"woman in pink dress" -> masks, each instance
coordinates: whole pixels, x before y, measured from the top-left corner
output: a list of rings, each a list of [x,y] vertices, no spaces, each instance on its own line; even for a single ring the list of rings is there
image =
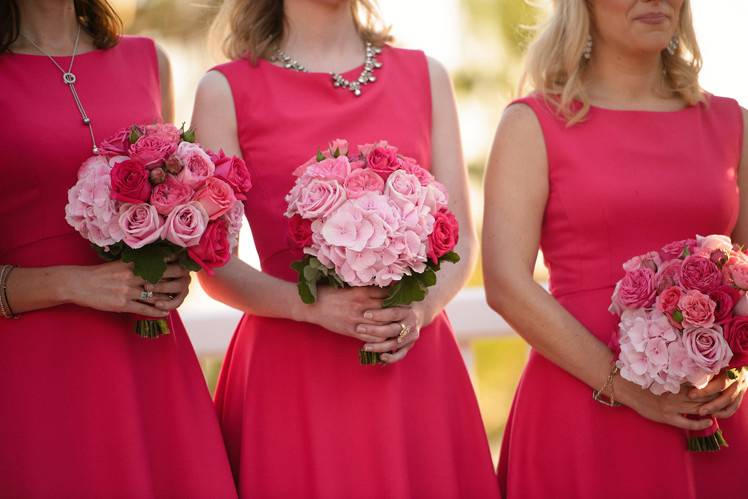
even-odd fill
[[[94,136],[100,141],[129,124],[172,120],[169,62],[150,39],[120,36],[118,17],[104,1],[19,0],[4,3],[0,11],[0,112],[8,126],[0,138],[0,312],[0,349],[3,356],[0,383],[0,496],[16,498],[230,498],[236,496],[218,422],[192,346],[175,310],[187,293],[190,275],[171,265],[161,283],[146,288],[124,263],[102,263],[85,239],[64,221],[68,187],[74,186],[81,163],[92,154]],[[173,334],[148,341],[135,334],[132,312],[156,318],[171,316]],[[75,89],[91,126],[85,125],[62,71],[75,75]]]
[[[223,367],[216,397],[222,428],[240,497],[255,499],[282,497],[340,499],[375,498],[497,498],[498,489],[475,396],[443,307],[465,283],[475,258],[475,240],[469,214],[466,172],[463,164],[451,86],[444,68],[420,52],[389,47],[387,34],[358,19],[374,13],[370,3],[356,0],[322,1],[306,0],[245,0],[226,3],[218,20],[228,19],[227,54],[234,60],[209,72],[199,86],[193,119],[201,144],[244,157],[255,181],[254,193],[244,204],[263,268],[259,272],[236,258],[212,277],[200,277],[210,295],[247,313],[235,333]],[[289,241],[284,197],[295,181],[291,172],[335,138],[346,138],[354,145],[386,140],[433,172],[450,190],[450,205],[463,229],[457,251],[464,259],[457,265],[444,267],[425,301],[407,307],[381,309],[383,289],[320,289],[317,303],[307,306],[299,298],[291,263],[303,256],[299,248]],[[363,346],[383,353],[384,366],[360,366],[357,352]],[[334,72],[353,83],[370,67],[369,84],[336,86],[329,72]],[[401,345],[397,344],[402,322],[411,330]]]
[[[743,126],[745,113],[734,100],[705,94],[698,85],[699,55],[687,0],[571,0],[557,3],[546,28],[540,34],[528,52],[527,77],[535,93],[515,102],[506,110],[497,132],[487,172],[483,253],[488,301],[533,347],[517,391],[503,441],[499,467],[499,483],[505,498],[692,498],[745,497],[744,460],[747,451],[748,410],[739,407],[746,388],[745,375],[730,384],[723,373],[701,392],[685,389],[676,395],[656,396],[614,374],[616,317],[607,311],[615,282],[622,276],[621,264],[631,257],[698,234],[732,234],[739,241],[748,243],[748,205],[740,202],[737,178],[746,186],[744,171],[748,166]],[[716,414],[732,447],[714,454],[688,454],[684,430],[709,427],[706,414]],[[550,295],[533,281],[532,271],[539,246],[550,272]],[[592,390],[604,388],[603,400],[623,404],[612,408],[593,400]]]

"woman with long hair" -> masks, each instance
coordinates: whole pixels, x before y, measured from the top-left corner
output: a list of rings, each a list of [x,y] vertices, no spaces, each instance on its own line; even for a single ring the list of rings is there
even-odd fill
[[[745,494],[741,469],[747,446],[748,411],[740,406],[746,387],[745,371],[734,381],[723,372],[702,390],[681,389],[680,393],[657,396],[622,378],[615,369],[617,317],[608,312],[613,288],[629,258],[699,234],[731,234],[737,242],[748,243],[748,205],[739,197],[739,186],[748,188],[748,151],[743,124],[746,114],[734,100],[706,94],[697,81],[701,62],[688,0],[557,0],[549,20],[528,50],[526,78],[531,93],[508,106],[498,127],[486,175],[483,250],[487,300],[532,346],[505,431],[499,467],[499,483],[506,498],[688,498],[737,497]],[[686,431],[710,427],[709,414],[718,417],[731,447],[712,454],[692,455],[686,451]],[[533,281],[533,266],[540,246],[550,273],[550,294]]]
[[[224,3],[217,22],[230,61],[206,74],[197,92],[193,123],[201,144],[244,157],[255,182],[253,194],[244,204],[261,262],[261,272],[235,258],[212,276],[201,276],[201,282],[212,297],[247,312],[235,333],[222,370],[216,396],[223,433],[240,496],[253,499],[277,497],[332,498],[496,498],[498,489],[476,400],[452,330],[442,309],[464,284],[475,261],[475,239],[469,213],[466,170],[463,163],[451,84],[444,68],[418,51],[393,48],[372,4],[369,0],[235,0]],[[313,154],[336,138],[346,138],[352,146],[385,140],[418,161],[449,189],[451,207],[462,229],[456,250],[462,257],[460,264],[443,268],[425,300],[409,306],[381,309],[387,291],[377,288],[319,289],[316,304],[306,306],[299,297],[291,264],[303,254],[288,238],[284,197],[294,183],[293,171]],[[361,366],[356,352],[362,347],[382,354],[383,366]]]
[[[173,108],[168,60],[149,38],[122,36],[120,20],[105,0],[10,0],[0,4],[0,113],[10,126],[0,139],[0,349],[3,354],[0,390],[0,496],[22,498],[85,498],[128,497],[230,498],[236,495],[218,423],[197,359],[176,311],[188,292],[189,274],[170,264],[162,281],[150,286],[134,275],[128,263],[103,263],[89,245],[64,219],[68,190],[76,182],[78,169],[99,141],[132,124],[171,121]],[[135,335],[133,315],[171,319],[173,333],[150,341]]]

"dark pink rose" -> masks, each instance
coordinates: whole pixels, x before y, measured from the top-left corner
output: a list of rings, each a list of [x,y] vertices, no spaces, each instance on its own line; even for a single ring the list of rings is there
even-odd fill
[[[172,124],[166,123],[156,123],[158,124],[147,125],[143,133],[147,136],[157,135],[168,141],[173,143],[176,147],[181,141],[181,131]]]
[[[702,293],[696,290],[687,290],[681,297],[678,303],[678,307],[681,311],[683,318],[682,323],[684,327],[710,327],[714,324],[715,318],[714,314],[716,306],[715,302]]]
[[[231,257],[228,224],[225,219],[219,219],[209,223],[202,236],[198,245],[190,247],[188,251],[189,256],[204,269],[208,270],[225,265]]]
[[[142,164],[132,160],[126,160],[117,163],[111,170],[111,180],[112,198],[119,201],[130,203],[136,203],[147,202],[151,194],[152,187],[149,181],[149,176],[148,172]]]
[[[184,166],[177,176],[178,180],[191,187],[196,188],[202,185],[206,179],[212,176],[215,170],[215,166],[206,152],[197,144],[182,141],[179,145],[175,154],[176,159]]]
[[[715,323],[720,324],[731,318],[733,309],[740,299],[741,295],[737,289],[730,286],[723,285],[709,293],[709,297],[716,303],[715,314]]]
[[[436,213],[434,223],[434,227],[432,233],[428,236],[427,256],[434,264],[438,264],[439,258],[453,250],[458,242],[459,238],[459,225],[457,220],[453,213],[448,210],[443,208]]]
[[[705,328],[701,327],[693,328],[688,328],[684,330],[682,338],[688,357],[699,367],[711,374],[716,374],[723,368],[728,366],[732,353],[728,344],[723,335],[722,329],[717,325],[712,328]]]
[[[133,144],[129,147],[129,155],[135,160],[139,162],[149,169],[161,165],[167,157],[171,156],[176,150],[177,145],[166,137],[156,134],[151,135],[145,135],[141,137]]]
[[[656,290],[655,285],[655,274],[649,268],[641,268],[630,272],[627,272],[617,287],[614,297],[614,301],[619,303],[624,308],[637,308],[648,307],[654,303]]]
[[[710,254],[710,260],[721,269],[729,260],[729,255],[725,250],[717,249],[712,251]]]
[[[683,294],[682,289],[676,286],[672,286],[662,291],[656,298],[656,307],[667,316],[671,316],[673,312],[677,309],[679,300]]]
[[[151,203],[161,215],[168,216],[176,206],[186,204],[192,199],[194,191],[191,188],[175,179],[172,175],[167,175],[165,182],[156,186],[153,190],[150,200]]]
[[[100,144],[99,147],[100,151],[108,158],[121,155],[126,155],[130,146],[129,137],[132,130],[128,127],[120,130]]]
[[[238,200],[246,200],[246,193],[253,187],[248,169],[244,160],[235,156],[226,156],[222,150],[217,154],[210,155],[215,165],[215,176],[223,180],[231,186]]]
[[[748,365],[748,317],[739,316],[734,318],[724,326],[724,336],[733,354],[733,358],[731,364],[734,367],[743,367]]]
[[[210,220],[214,220],[220,217],[230,209],[236,200],[233,190],[226,182],[216,177],[210,177],[205,182],[201,188],[195,192],[194,199],[204,207],[210,218]]]
[[[672,259],[661,264],[656,275],[656,286],[658,291],[662,291],[666,288],[679,285],[681,280],[682,260],[676,259]]]
[[[702,292],[707,293],[719,287],[722,283],[722,274],[719,268],[711,261],[707,258],[699,256],[689,256],[683,261],[683,265],[681,271],[681,285],[687,289],[694,289]]]
[[[386,181],[391,173],[400,168],[401,164],[394,150],[382,146],[376,147],[367,155],[366,159],[368,167],[383,178]]]
[[[312,235],[313,233],[311,228],[312,222],[311,220],[302,218],[300,215],[296,214],[289,219],[289,228],[288,235],[291,242],[300,248],[305,248],[311,246],[312,242]]]
[[[659,251],[660,256],[663,262],[681,257],[684,253],[684,249],[688,248],[688,254],[692,254],[697,245],[697,241],[694,239],[688,239],[684,240],[669,243],[662,247]]]

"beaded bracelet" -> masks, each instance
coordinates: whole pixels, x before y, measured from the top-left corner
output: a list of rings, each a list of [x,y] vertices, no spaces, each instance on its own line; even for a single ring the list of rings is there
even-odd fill
[[[609,407],[618,407],[622,405],[615,401],[615,396],[613,382],[615,376],[619,374],[620,369],[614,365],[609,374],[604,385],[598,390],[593,390],[593,399],[598,402]],[[609,390],[610,395],[608,398],[604,393]]]
[[[10,306],[7,296],[7,284],[8,278],[15,266],[11,265],[4,265],[0,267],[0,316],[6,319],[18,318],[18,316],[14,314]]]

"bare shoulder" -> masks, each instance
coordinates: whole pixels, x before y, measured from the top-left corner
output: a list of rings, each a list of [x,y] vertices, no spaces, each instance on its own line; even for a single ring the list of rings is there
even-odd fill
[[[156,43],[155,46],[159,68],[159,69],[162,74],[166,73],[170,73],[170,67],[171,69],[170,61],[168,55],[164,49],[160,45]]]
[[[428,70],[433,94],[447,92],[451,93],[451,81],[446,67],[439,61],[433,57],[427,56]]]
[[[211,70],[204,75],[199,82],[197,88],[196,99],[205,105],[212,105],[222,107],[229,106],[233,108],[233,98],[231,88],[228,80],[224,74],[217,70]]]
[[[529,105],[522,103],[515,103],[508,106],[502,114],[497,130],[497,136],[508,136],[513,139],[520,138],[524,144],[539,140],[542,142],[543,135],[541,126],[536,114]]]

